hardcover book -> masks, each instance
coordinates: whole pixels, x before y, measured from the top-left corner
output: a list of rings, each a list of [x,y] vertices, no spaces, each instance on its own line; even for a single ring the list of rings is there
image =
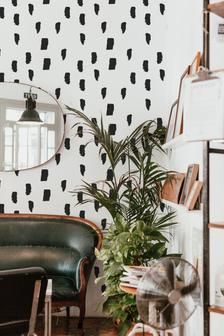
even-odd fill
[[[185,177],[185,174],[183,173],[175,173],[173,174],[169,174],[169,175],[163,186],[162,191],[162,199],[167,200],[174,203],[179,203],[179,199],[181,194],[181,192]]]

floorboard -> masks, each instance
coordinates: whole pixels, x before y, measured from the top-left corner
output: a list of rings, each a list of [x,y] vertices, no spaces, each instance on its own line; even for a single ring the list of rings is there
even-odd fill
[[[100,318],[86,318],[84,322],[84,327],[82,333],[77,327],[78,319],[70,317],[69,324],[68,326],[66,322],[66,317],[52,317],[52,336],[118,336],[117,331],[110,319]],[[36,331],[38,336],[44,336],[43,323],[43,317],[39,317],[37,323],[37,327]]]

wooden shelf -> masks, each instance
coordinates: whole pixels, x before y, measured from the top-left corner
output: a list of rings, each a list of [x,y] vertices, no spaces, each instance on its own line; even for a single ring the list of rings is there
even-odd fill
[[[215,313],[224,314],[224,307],[221,307],[213,305],[208,308],[209,312]]]
[[[213,228],[220,229],[224,229],[224,222],[219,222],[221,223],[209,223],[208,226],[210,229]]]
[[[168,201],[169,200],[162,199],[161,202],[170,207],[171,207],[176,210],[182,210],[188,213],[197,213],[201,212],[202,206],[202,204],[200,204],[200,209],[194,210],[188,210],[183,204],[179,204]]]
[[[213,3],[208,5],[208,10],[213,13],[223,18],[224,18],[224,1],[220,1],[222,2]]]
[[[181,204],[174,203],[170,201],[163,199],[161,199],[161,202],[170,207],[172,207],[172,208],[177,210],[178,209],[185,209],[186,211],[186,208]]]
[[[163,145],[162,147],[164,150],[169,149],[175,148],[181,146],[185,144],[185,139],[183,134],[180,135],[174,138],[168,142]]]

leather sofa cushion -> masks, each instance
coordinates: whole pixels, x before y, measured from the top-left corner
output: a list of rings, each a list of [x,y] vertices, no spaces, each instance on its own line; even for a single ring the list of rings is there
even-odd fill
[[[39,266],[44,268],[50,279],[53,276],[62,276],[70,278],[75,280],[76,276],[76,271],[80,258],[81,260],[80,254],[77,250],[69,248],[37,246],[0,246],[0,269],[8,269]]]
[[[75,281],[74,281],[70,278],[59,276],[53,276],[52,279],[52,301],[54,302],[56,301],[73,300],[77,297],[78,291],[76,287]]]

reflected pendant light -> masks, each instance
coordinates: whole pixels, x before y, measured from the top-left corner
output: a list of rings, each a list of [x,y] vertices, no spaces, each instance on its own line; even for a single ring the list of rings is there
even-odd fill
[[[26,101],[26,108],[24,112],[22,114],[20,118],[17,122],[17,123],[21,123],[38,124],[43,123],[43,122],[40,117],[38,112],[36,110],[36,101],[32,98],[32,94],[30,94]]]

